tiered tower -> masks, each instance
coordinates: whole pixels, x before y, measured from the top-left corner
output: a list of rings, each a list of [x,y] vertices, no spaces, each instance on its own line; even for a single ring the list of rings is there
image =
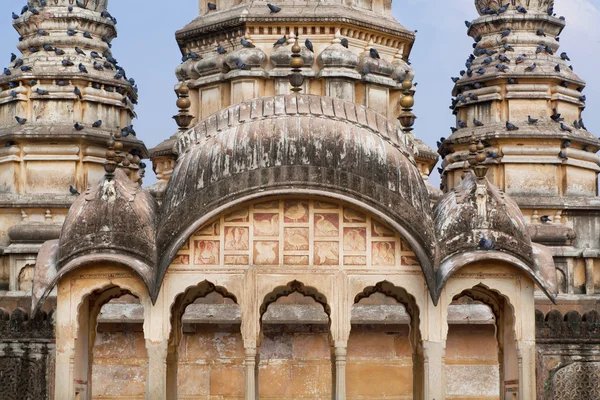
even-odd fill
[[[304,82],[301,93],[331,96],[366,106],[390,118],[396,119],[401,111],[400,100],[403,96],[401,85],[405,78],[412,82],[414,74],[408,62],[415,35],[396,21],[391,15],[391,2],[377,0],[319,3],[303,2],[272,4],[281,9],[272,12],[265,1],[216,1],[216,10],[209,10],[207,0],[200,2],[200,16],[175,34],[185,61],[176,70],[178,81],[176,93],[184,82],[189,89],[190,113],[194,118],[179,126],[184,130],[216,112],[249,99],[281,94],[290,94],[290,71],[291,48],[297,37],[302,48]],[[177,157],[174,147],[177,134],[150,151],[154,166],[159,179],[158,187],[164,187],[170,176]],[[415,159],[424,178],[429,175],[437,159],[434,152],[421,142],[416,142]],[[377,50],[381,58],[371,58],[371,49]],[[305,47],[306,38],[312,43],[313,49]]]
[[[21,37],[17,47],[21,54],[13,56],[0,78],[0,232],[0,242],[3,252],[3,286],[9,281],[9,289],[28,291],[38,248],[44,241],[58,238],[64,218],[76,195],[75,190],[83,192],[89,184],[97,182],[103,175],[107,139],[111,134],[125,129],[124,150],[129,152],[126,171],[132,180],[137,181],[143,174],[139,167],[139,158],[146,156],[146,149],[131,127],[137,95],[133,80],[130,81],[110,51],[111,42],[117,35],[115,28],[116,21],[107,11],[107,0],[51,0],[44,2],[30,0],[21,14],[12,22]]]
[[[553,1],[541,0],[528,1],[516,0],[503,9],[496,1],[476,1],[481,16],[470,24],[468,34],[475,39],[474,54],[467,62],[467,67],[454,89],[454,111],[457,117],[457,130],[441,145],[440,152],[443,157],[443,185],[448,191],[460,182],[463,164],[468,152],[469,138],[473,136],[487,144],[489,179],[517,201],[529,223],[533,241],[553,246],[564,293],[594,293],[593,275],[584,273],[587,263],[580,258],[583,249],[590,249],[596,257],[600,244],[590,229],[597,224],[598,195],[597,182],[600,141],[586,130],[581,116],[585,106],[584,81],[576,75],[567,53],[560,49],[560,35],[566,24],[565,19],[554,14]]]

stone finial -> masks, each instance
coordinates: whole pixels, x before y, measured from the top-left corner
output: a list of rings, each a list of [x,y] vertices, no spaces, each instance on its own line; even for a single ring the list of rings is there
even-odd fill
[[[471,136],[469,149],[468,162],[471,166],[475,173],[478,179],[484,179],[487,173],[487,167],[483,165],[487,158],[484,149],[486,148],[481,141],[477,141],[476,136]]]
[[[413,129],[412,127],[414,124],[416,117],[412,112],[412,108],[414,105],[414,99],[412,90],[413,84],[407,74],[405,79],[402,83],[402,91],[403,95],[400,101],[400,103],[402,110],[398,118],[400,123],[403,127],[403,131],[408,135]]]
[[[341,41],[342,37],[340,29],[336,29],[334,36],[334,38],[331,43],[334,44],[340,44],[342,40]]]
[[[194,116],[189,113],[189,109],[191,106],[191,102],[189,98],[189,89],[185,82],[176,90],[178,97],[176,104],[179,109],[179,113],[173,117],[179,127],[180,132],[185,132],[194,118]]]
[[[119,140],[122,136],[120,132],[115,133],[117,134],[112,134],[110,139],[107,142],[106,160],[104,164],[104,168],[106,173],[105,177],[113,179],[114,173],[118,165],[118,154],[123,147],[123,143]]]
[[[291,91],[297,93],[302,90],[302,86],[304,82],[304,77],[301,73],[301,69],[304,65],[304,62],[300,54],[302,50],[300,46],[298,40],[297,35],[295,38],[295,42],[291,49],[292,53],[290,63],[292,73],[289,78],[289,81],[292,87]]]

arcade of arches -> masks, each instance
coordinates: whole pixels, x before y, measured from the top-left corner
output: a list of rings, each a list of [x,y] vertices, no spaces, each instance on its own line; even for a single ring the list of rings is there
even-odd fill
[[[89,264],[61,278],[58,287],[56,380],[56,399],[358,399],[530,399],[535,384],[534,335],[533,281],[521,272],[499,262],[466,264],[448,280],[437,305],[433,304],[417,257],[407,242],[389,224],[357,206],[320,198],[270,198],[239,205],[204,223],[181,248],[170,265],[155,305],[151,301],[144,284],[133,271],[115,264]],[[122,316],[125,309],[130,310],[130,323],[110,319],[113,312]],[[465,340],[472,333],[477,335],[478,343]]]

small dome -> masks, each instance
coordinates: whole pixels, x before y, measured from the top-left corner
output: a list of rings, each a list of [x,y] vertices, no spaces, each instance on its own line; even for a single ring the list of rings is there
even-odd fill
[[[344,68],[355,69],[358,64],[358,57],[348,49],[343,46],[339,43],[333,43],[322,51],[317,58],[318,66],[323,69],[326,68]]]
[[[292,46],[288,44],[289,45],[280,46],[273,51],[270,56],[270,59],[273,64],[275,68],[285,68],[290,69],[290,63],[292,54],[291,49]],[[303,45],[300,54],[304,62],[304,67],[309,67],[313,65],[314,59],[314,53],[307,49]]]
[[[117,169],[114,179],[104,177],[96,186],[91,186],[79,196],[70,209],[65,220],[59,240],[58,270],[66,267],[70,269],[90,261],[107,261],[118,262],[128,266],[135,270],[149,286],[152,281],[152,269],[155,263],[156,251],[155,242],[155,228],[156,206],[154,198],[137,184],[131,181],[122,169]]]
[[[199,75],[194,68],[195,64],[193,60],[189,59],[178,66],[175,71],[177,77],[179,81],[183,81],[189,79],[198,79]]]
[[[391,76],[394,71],[394,67],[388,62],[382,59],[377,59],[370,56],[370,51],[368,50],[360,54],[359,59],[358,68],[359,72],[365,68],[368,68],[371,74],[379,75],[388,77]]]
[[[225,73],[229,71],[229,67],[225,62],[225,56],[213,53],[198,61],[194,63],[194,69],[199,76],[209,75],[214,73],[223,72]]]
[[[438,252],[436,258],[439,264],[456,253],[465,253],[477,250],[494,250],[507,252],[524,261],[529,265],[533,265],[532,244],[523,216],[517,204],[485,178],[478,179],[472,172],[468,172],[460,184],[442,197],[435,208],[434,214],[436,235],[438,242]],[[479,241],[483,238],[490,241],[490,248],[482,248]]]
[[[405,77],[412,81],[414,80],[415,74],[414,69],[408,65],[405,61],[400,58],[396,58],[392,63],[394,70],[391,76],[393,80],[401,82],[403,81],[402,77]]]
[[[233,70],[239,69],[235,61],[239,61],[245,64],[249,69],[256,68],[265,68],[267,61],[267,55],[261,50],[257,48],[240,48],[226,55],[225,61],[229,68]]]

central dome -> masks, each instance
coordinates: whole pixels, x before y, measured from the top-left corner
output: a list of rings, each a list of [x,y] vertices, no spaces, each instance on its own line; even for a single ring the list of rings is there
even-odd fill
[[[162,256],[159,264],[157,282],[161,282],[172,259],[182,244],[204,221],[207,216],[250,199],[273,194],[296,194],[301,193],[332,197],[352,202],[390,216],[393,220],[387,222],[397,224],[419,257],[424,269],[430,268],[434,243],[433,222],[427,189],[413,160],[397,121],[392,121],[370,109],[353,103],[329,97],[309,95],[290,95],[253,99],[223,110],[211,116],[180,137],[177,145],[180,158],[166,190],[159,226],[157,245]]]

